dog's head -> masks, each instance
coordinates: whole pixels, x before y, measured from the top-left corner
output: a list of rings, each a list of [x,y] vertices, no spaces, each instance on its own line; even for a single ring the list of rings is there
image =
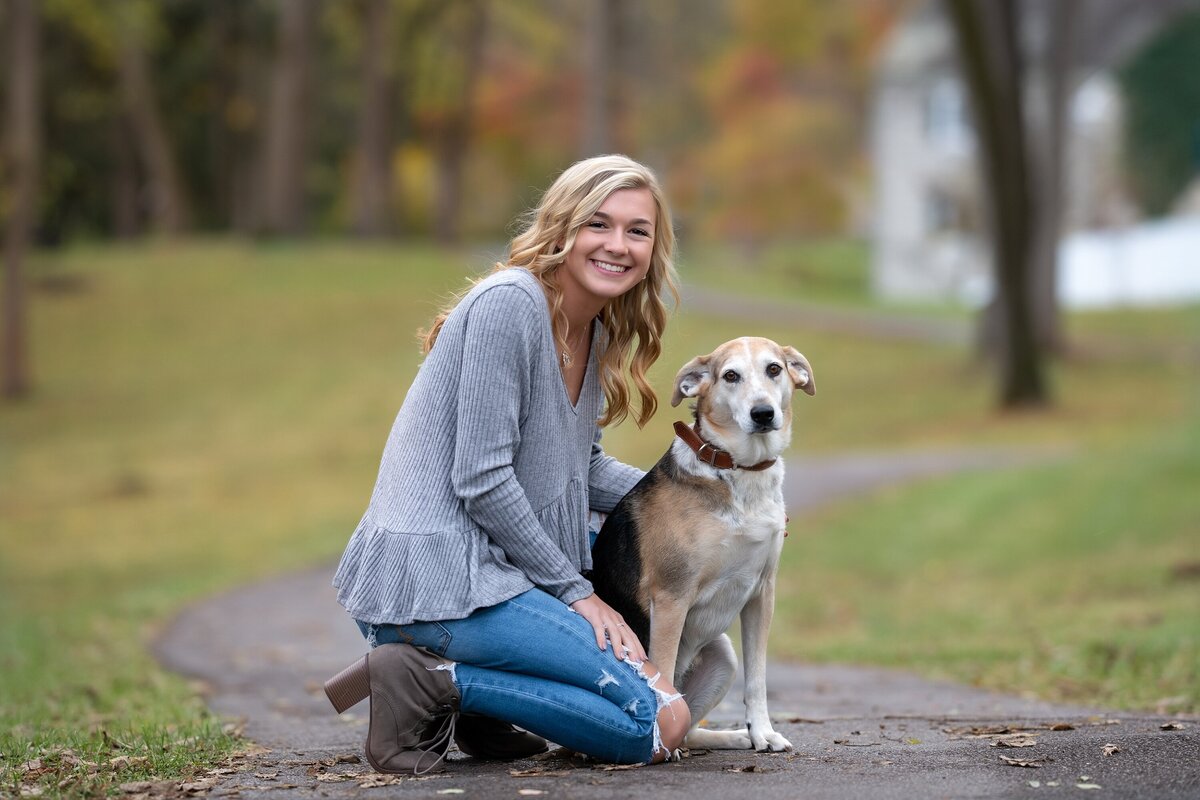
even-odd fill
[[[778,455],[790,441],[791,395],[798,389],[811,396],[815,394],[815,381],[809,361],[793,347],[780,345],[771,340],[757,337],[744,337],[724,343],[711,353],[691,360],[677,373],[671,404],[676,407],[685,397],[696,398],[696,415],[703,431],[714,442],[735,455],[757,460]]]

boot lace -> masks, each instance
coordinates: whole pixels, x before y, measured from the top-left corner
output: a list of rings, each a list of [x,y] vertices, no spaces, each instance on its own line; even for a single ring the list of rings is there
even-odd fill
[[[449,748],[450,743],[453,739],[458,716],[458,712],[453,711],[443,717],[432,737],[418,744],[416,748],[423,751],[414,765],[414,775],[423,775],[437,768],[444,760]],[[436,756],[428,767],[422,768],[422,763],[426,756],[432,754]]]

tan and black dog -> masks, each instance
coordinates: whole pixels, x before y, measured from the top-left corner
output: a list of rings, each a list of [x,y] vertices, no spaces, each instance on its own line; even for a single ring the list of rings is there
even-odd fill
[[[746,337],[727,342],[708,355],[695,358],[678,372],[671,404],[675,407],[686,397],[695,399],[695,425],[676,424],[677,436],[666,453],[609,515],[593,548],[593,583],[597,594],[618,611],[647,648],[650,658],[684,695],[693,720],[700,721],[722,700],[734,681],[738,659],[726,631],[740,614],[745,675],[746,729],[729,731],[692,728],[685,743],[696,748],[750,748],[775,751],[792,749],[790,742],[774,730],[767,711],[765,677],[767,636],[773,612],[776,571],[787,522],[782,491],[784,466],[780,456],[790,442],[793,391],[815,394],[814,376],[806,358],[794,349],[763,338]]]

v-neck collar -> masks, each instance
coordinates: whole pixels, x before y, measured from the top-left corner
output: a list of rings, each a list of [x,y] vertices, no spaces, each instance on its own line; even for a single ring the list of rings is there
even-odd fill
[[[556,340],[554,336],[552,326],[549,322],[549,315],[547,312],[547,333],[551,346],[550,350],[552,362],[562,388],[564,400],[573,413],[578,415],[580,406],[588,389],[589,379],[594,368],[593,364],[594,360],[597,340],[597,327],[595,318],[590,323],[588,354],[578,396],[575,402],[571,402],[570,393],[559,362],[559,354]]]

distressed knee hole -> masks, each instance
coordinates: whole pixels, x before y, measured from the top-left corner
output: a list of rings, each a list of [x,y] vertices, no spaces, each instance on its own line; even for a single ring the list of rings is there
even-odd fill
[[[648,687],[652,690],[656,699],[656,707],[652,727],[652,744],[651,751],[648,761],[653,759],[655,755],[661,751],[668,751],[662,740],[658,716],[664,707],[671,706],[670,710],[673,718],[677,718],[674,703],[683,699],[683,694],[679,692],[669,693],[657,686],[664,674],[660,671],[652,677],[646,675],[644,662],[630,661],[625,662],[635,670],[636,674],[646,682]],[[636,707],[637,699],[628,704]]]
[[[616,677],[606,670],[602,670],[602,676],[596,681],[596,685],[600,688],[602,694],[605,686],[615,685],[619,687],[620,684]]]

